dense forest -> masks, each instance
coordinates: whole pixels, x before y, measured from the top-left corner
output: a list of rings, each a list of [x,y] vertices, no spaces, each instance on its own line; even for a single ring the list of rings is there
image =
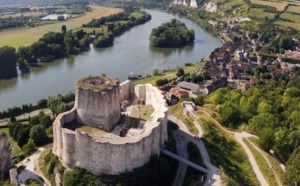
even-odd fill
[[[252,87],[244,93],[237,90],[232,90],[228,88],[221,88],[212,93],[205,99],[205,103],[219,105],[220,122],[226,127],[233,128],[238,128],[242,125],[244,125],[259,137],[259,145],[265,150],[274,149],[287,164],[286,180],[285,181],[287,185],[292,185],[296,182],[300,181],[296,170],[299,170],[300,162],[299,156],[300,142],[300,109],[299,105],[300,99],[300,78],[288,79],[288,78],[279,82],[270,82]]]
[[[158,27],[153,29],[151,32],[149,39],[150,40],[150,44],[155,47],[181,47],[190,43],[194,43],[195,35],[194,30],[189,30],[184,23],[183,23],[176,19],[173,19],[169,22],[165,23]]]

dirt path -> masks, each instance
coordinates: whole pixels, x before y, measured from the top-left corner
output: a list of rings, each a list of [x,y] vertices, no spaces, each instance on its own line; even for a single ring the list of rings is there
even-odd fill
[[[18,179],[22,186],[23,185],[24,185],[26,180],[31,179],[37,180],[38,181],[42,184],[49,186],[51,185],[49,181],[38,171],[39,169],[37,163],[38,165],[38,159],[41,153],[48,148],[52,146],[52,144],[48,144],[48,145],[41,147],[39,147],[37,151],[36,151],[24,160],[17,164],[17,166],[21,166],[21,165],[25,166],[25,169],[21,171],[19,175],[18,174]]]
[[[185,149],[181,149],[181,151],[186,151],[186,144],[190,141],[191,141],[197,145],[201,154],[203,162],[205,165],[209,170],[206,180],[204,184],[206,186],[210,185],[219,186],[221,185],[221,172],[218,168],[211,164],[210,159],[205,146],[203,142],[197,138],[195,138],[193,134],[190,133],[186,126],[182,121],[177,118],[173,116],[169,116],[168,119],[179,126],[179,131],[182,131],[180,137],[179,135],[181,142],[179,143],[185,143]],[[183,183],[184,179],[183,173],[185,176],[186,169],[182,168],[179,164],[179,168],[177,171],[176,177],[175,177],[173,185],[181,185],[178,183]],[[198,130],[198,137],[201,137],[203,133],[201,127],[197,124],[199,123],[194,123]]]
[[[236,139],[241,145],[246,153],[251,164],[253,170],[256,175],[257,178],[261,185],[266,186],[268,186],[268,183],[261,172],[253,155],[251,151],[248,147],[243,141],[242,139],[245,138],[247,138],[247,135],[240,133],[235,133],[235,135],[234,135]]]
[[[244,138],[248,140],[251,145],[261,154],[267,163],[269,167],[275,176],[275,178],[279,186],[281,186],[282,185],[280,180],[276,173],[273,169],[271,164],[268,159],[265,155],[260,148],[259,148],[248,139],[249,137],[253,137],[257,138],[257,136],[250,134],[246,132],[238,133],[240,132],[235,132],[228,130],[225,128],[206,111],[203,109],[199,110],[204,113],[208,116],[225,131],[230,133],[233,134],[236,139],[241,145],[245,151],[251,164],[253,170],[256,175],[257,178],[261,185],[265,186],[268,185],[268,184],[265,178],[260,170],[254,157],[252,153],[248,147],[243,141],[242,139]]]

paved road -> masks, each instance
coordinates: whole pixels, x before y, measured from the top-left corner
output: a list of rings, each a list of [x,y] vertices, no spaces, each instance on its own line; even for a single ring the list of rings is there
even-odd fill
[[[208,169],[209,169],[209,174],[208,172],[206,180],[204,184],[205,185],[221,186],[221,172],[218,168],[211,164],[210,159],[204,144],[202,141],[194,137],[194,135],[190,133],[185,124],[180,120],[173,116],[169,116],[168,119],[179,126],[179,130],[181,130],[183,134],[187,134],[186,135],[182,135],[182,140],[186,141],[186,143],[190,141],[191,141],[197,145],[201,154],[203,162]],[[178,168],[177,174],[175,178],[175,180],[178,180],[178,177],[181,177],[179,176],[186,173],[184,173],[179,171],[184,171],[179,169]],[[198,135],[200,134],[202,135],[203,133],[201,128],[199,124],[198,127],[201,129],[199,130],[198,131]],[[194,123],[196,127],[198,125]]]
[[[179,156],[184,158],[187,159],[188,159],[187,146],[187,140],[184,140],[184,133],[180,130],[175,130],[173,134],[174,134],[174,138],[176,142],[176,148]],[[179,164],[177,170],[176,176],[173,182],[173,186],[182,186],[183,184],[184,179],[186,174],[187,166],[187,165],[182,162],[179,162]]]
[[[253,155],[251,151],[248,147],[244,142],[242,139],[245,138],[247,138],[247,135],[240,133],[235,133],[235,135],[234,135],[238,142],[241,144],[245,151],[251,164],[253,170],[256,175],[256,176],[258,180],[262,186],[268,186],[268,183],[261,172]]]
[[[36,151],[31,155],[21,162],[16,165],[18,166],[23,165],[27,167],[19,173],[21,174],[18,175],[18,179],[21,185],[24,185],[25,181],[29,179],[33,179],[36,180],[43,185],[48,186],[50,186],[51,185],[47,179],[41,174],[39,173],[37,163],[38,163],[38,159],[41,153],[48,148],[52,146],[52,144],[48,144],[48,145],[41,147],[39,147],[37,151]],[[45,182],[47,183],[44,183]]]

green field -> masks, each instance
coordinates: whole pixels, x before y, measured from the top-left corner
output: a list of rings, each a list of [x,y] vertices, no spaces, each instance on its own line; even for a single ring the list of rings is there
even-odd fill
[[[145,84],[149,83],[153,85],[156,85],[156,81],[160,79],[167,79],[169,80],[177,77],[176,74],[176,68],[175,70],[171,70],[163,73],[161,75],[148,77],[149,78],[145,78],[138,80],[134,81],[134,84]],[[198,66],[198,64],[195,64],[191,66],[183,66],[182,69],[184,70],[185,74],[189,73],[191,74],[195,72]]]
[[[300,31],[300,24],[298,23],[292,22],[280,21],[276,21],[275,24],[285,27],[290,27],[296,29]]]
[[[121,9],[115,8],[104,7],[94,6],[90,6],[95,10],[92,12],[87,12],[86,15],[65,21],[52,24],[49,24],[32,28],[19,29],[7,31],[4,31],[0,32],[0,47],[6,45],[14,47],[17,49],[21,46],[28,46],[34,42],[38,41],[39,37],[40,38],[46,33],[50,31],[56,32],[60,32],[61,30],[62,25],[66,25],[68,31],[69,30],[73,30],[81,27],[83,23],[86,23],[95,18],[99,18],[105,16],[106,16],[117,13],[122,11]]]
[[[266,17],[270,18],[274,18],[275,14],[275,13],[264,12],[264,10],[263,9],[255,8],[251,8],[249,12],[249,16],[252,17],[258,18],[260,19],[264,19]]]
[[[9,31],[0,32],[0,46],[8,45],[9,46],[15,47],[16,49],[20,47],[21,46],[27,46],[35,42],[40,38],[46,33],[50,31],[58,32],[62,31],[61,30],[62,25],[66,25],[68,30],[74,29],[80,27],[81,27],[83,22],[60,22],[58,23],[45,25],[36,27]]]
[[[300,15],[297,15],[289,13],[284,13],[280,15],[281,18],[289,20],[296,23],[300,23]]]
[[[296,13],[300,14],[300,6],[289,6],[286,12]]]
[[[251,3],[256,4],[269,6],[274,7],[278,10],[276,11],[283,11],[286,6],[287,6],[288,2],[282,1],[273,1],[257,0],[251,0]]]

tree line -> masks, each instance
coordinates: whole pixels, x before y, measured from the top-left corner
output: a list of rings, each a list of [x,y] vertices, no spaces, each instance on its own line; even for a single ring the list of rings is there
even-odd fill
[[[193,29],[188,29],[185,24],[174,18],[170,22],[164,23],[160,26],[152,30],[149,38],[150,42],[151,45],[155,47],[181,47],[190,43],[193,43],[195,38],[195,34]]]
[[[107,32],[103,32],[95,35],[95,37],[92,37],[82,29],[75,31],[67,31],[66,25],[62,25],[61,32],[48,32],[36,42],[26,47],[19,47],[18,52],[12,47],[5,46],[0,48],[0,78],[10,78],[16,76],[17,72],[16,68],[17,64],[21,70],[27,70],[29,66],[35,65],[39,62],[50,62],[56,59],[62,58],[70,54],[78,54],[89,49],[89,45],[92,41],[95,47],[107,47],[112,45],[114,40],[114,36],[119,35],[136,25],[142,24],[151,19],[151,15],[143,11],[139,11],[131,8],[126,10],[124,13],[117,14],[91,21],[91,22],[82,26],[87,27],[100,27],[106,24],[107,28]]]
[[[103,32],[95,35],[96,38],[93,43],[95,47],[107,47],[113,45],[114,37],[123,33],[127,30],[137,25],[142,24],[150,20],[151,19],[151,15],[143,11],[137,10],[133,8],[125,8],[125,11],[123,12],[98,19],[94,19],[90,22],[86,24],[83,25],[83,27],[90,27],[95,28],[100,27],[107,26],[107,32],[105,33]]]
[[[75,94],[70,92],[69,94],[63,95],[58,94],[57,96],[50,97],[47,99],[41,99],[36,103],[38,104],[34,106],[31,104],[25,104],[20,107],[16,107],[10,108],[1,112],[0,113],[0,119],[11,118],[13,118],[20,115],[31,112],[38,109],[48,108],[51,109],[52,113],[56,115],[72,108],[74,104],[75,98]]]

